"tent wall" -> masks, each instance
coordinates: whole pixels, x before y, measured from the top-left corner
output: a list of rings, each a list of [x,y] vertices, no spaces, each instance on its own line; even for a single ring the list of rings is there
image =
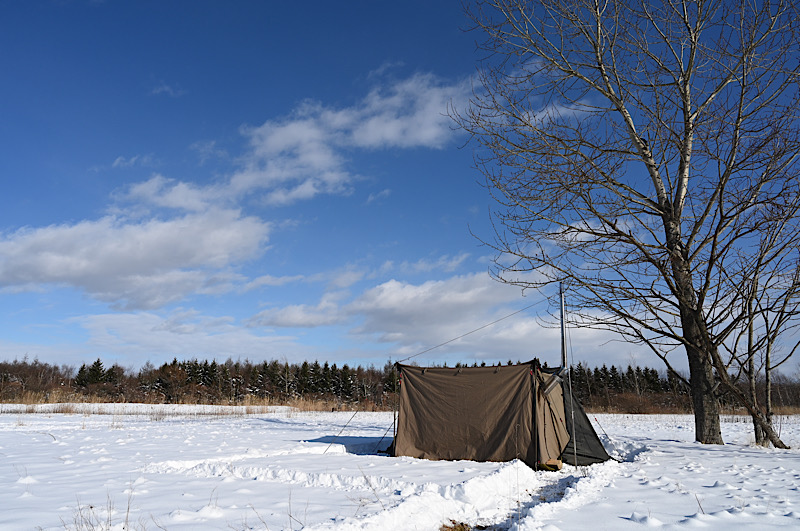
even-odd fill
[[[480,461],[504,461],[527,456],[532,437],[532,393],[529,368],[525,366],[490,367],[463,369],[424,368],[401,366],[402,379],[395,454],[428,459],[464,459]]]
[[[402,377],[395,454],[430,459],[493,461],[506,461],[518,458],[533,467],[552,459],[558,459],[569,438],[564,424],[563,399],[559,385],[545,396],[544,389],[552,376],[534,371],[533,363],[492,367],[444,368],[426,368],[398,365]]]

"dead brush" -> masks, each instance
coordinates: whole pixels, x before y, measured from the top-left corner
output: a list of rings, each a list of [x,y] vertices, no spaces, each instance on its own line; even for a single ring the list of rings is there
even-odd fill
[[[480,527],[474,528],[468,524],[461,522],[456,522],[455,520],[451,520],[446,524],[442,524],[439,529],[439,531],[470,531],[473,529],[483,529]]]
[[[306,412],[331,411],[337,411],[341,409],[341,404],[325,399],[319,399],[300,397],[288,400],[285,405],[290,407],[297,411]]]
[[[642,393],[623,392],[612,394],[602,400],[594,399],[584,406],[586,411],[591,413],[644,414],[684,414],[691,413],[691,406],[686,397],[677,398],[667,394],[657,395]]]
[[[58,414],[66,414],[71,415],[76,413],[77,409],[76,404],[72,403],[58,403],[53,406],[52,412]]]
[[[265,414],[270,412],[270,406],[262,405],[249,405],[245,407],[245,415],[258,415]]]
[[[143,521],[131,522],[131,508],[133,500],[133,491],[129,490],[126,509],[120,519],[116,518],[118,513],[115,509],[113,501],[109,495],[104,507],[82,503],[77,499],[77,507],[74,511],[71,522],[61,520],[64,529],[70,531],[110,531],[114,529],[121,529],[126,531],[143,530],[148,529]],[[155,523],[160,530],[164,528]]]

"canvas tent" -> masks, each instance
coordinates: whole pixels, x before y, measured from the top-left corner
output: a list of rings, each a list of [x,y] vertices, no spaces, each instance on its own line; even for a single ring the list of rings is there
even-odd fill
[[[609,458],[583,410],[554,371],[542,370],[536,361],[528,363],[493,367],[427,368],[397,364],[401,380],[397,430],[394,446],[395,455],[430,459],[492,461],[506,461],[518,458],[534,468],[548,468],[560,461],[581,465],[604,461]]]

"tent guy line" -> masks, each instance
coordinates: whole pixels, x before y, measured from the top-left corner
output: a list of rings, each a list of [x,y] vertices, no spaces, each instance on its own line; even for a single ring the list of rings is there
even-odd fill
[[[529,309],[541,302],[542,301],[538,301],[522,308],[512,313],[486,324],[472,330],[456,337],[436,345],[417,353],[400,360],[396,363],[402,363],[416,357],[441,347],[496,324],[502,321]]]

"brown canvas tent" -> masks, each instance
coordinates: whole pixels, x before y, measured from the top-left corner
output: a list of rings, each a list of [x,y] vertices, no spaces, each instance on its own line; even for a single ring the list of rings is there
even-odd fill
[[[586,464],[603,461],[609,458],[577,400],[564,390],[563,382],[555,373],[541,369],[535,361],[523,364],[491,367],[427,368],[396,364],[401,376],[400,401],[394,454],[429,459],[492,461],[506,461],[518,458],[534,468],[548,468],[560,460],[573,464]],[[571,409],[575,403],[579,409]]]

